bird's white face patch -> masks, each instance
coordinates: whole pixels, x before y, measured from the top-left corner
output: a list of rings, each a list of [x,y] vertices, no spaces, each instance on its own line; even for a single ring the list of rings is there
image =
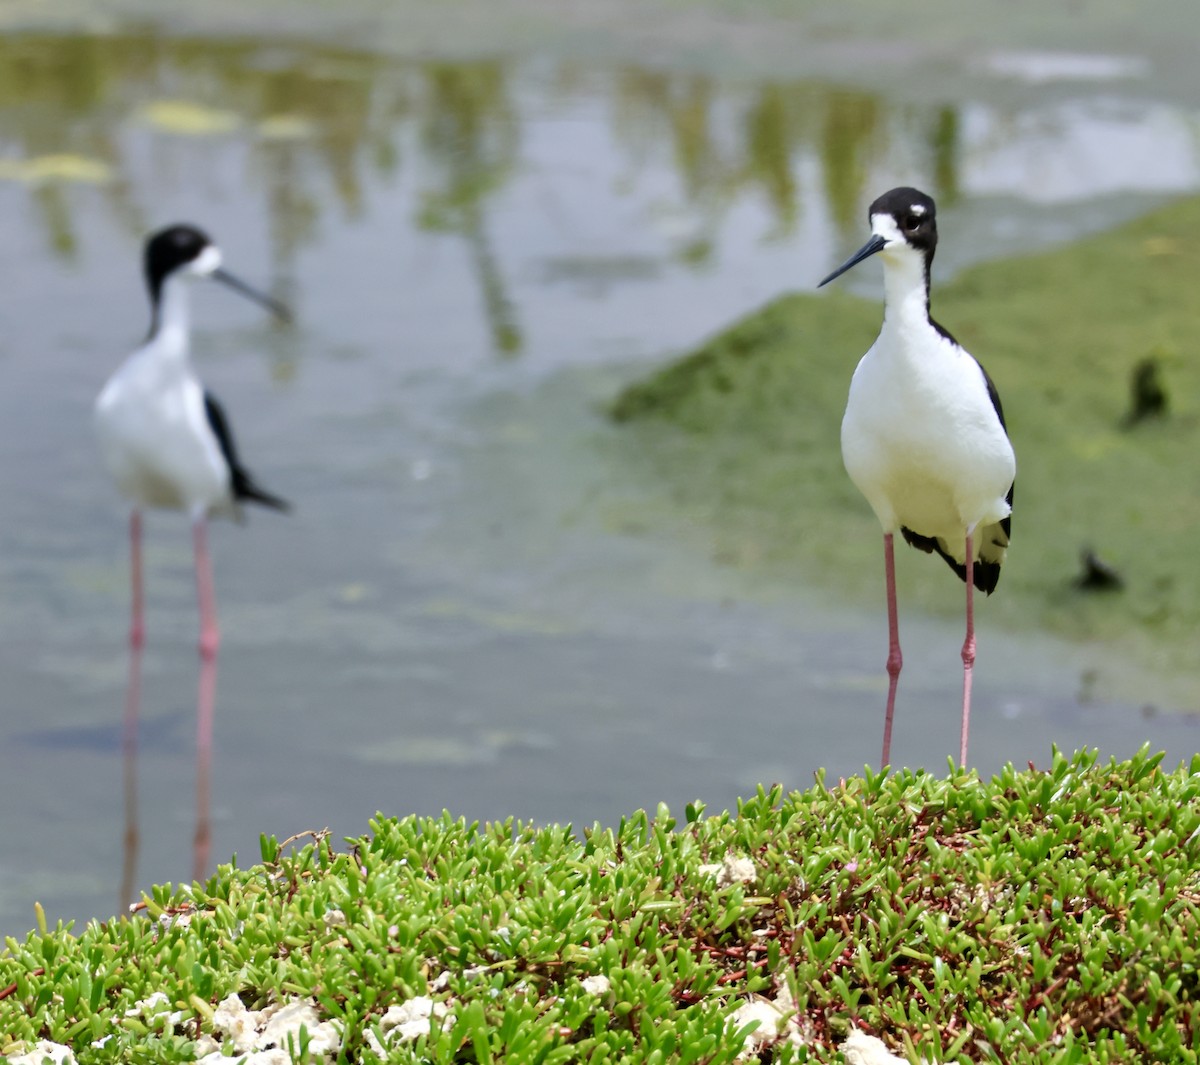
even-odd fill
[[[208,244],[201,253],[188,267],[189,272],[198,276],[207,277],[221,266],[221,251],[214,245]]]
[[[924,252],[913,245],[894,215],[890,213],[878,213],[871,216],[872,233],[883,238],[887,241],[882,253],[885,257],[906,256],[924,256]],[[912,227],[912,216],[918,216],[925,213],[924,205],[915,204],[905,210],[904,216],[907,223]]]
[[[872,214],[870,219],[871,223],[872,233],[885,239],[889,249],[898,246],[907,245],[906,240],[895,219],[891,214],[886,213]]]

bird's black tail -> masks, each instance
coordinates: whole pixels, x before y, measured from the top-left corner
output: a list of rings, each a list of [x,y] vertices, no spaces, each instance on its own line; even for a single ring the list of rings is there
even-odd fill
[[[966,566],[958,562],[945,548],[939,538],[924,536],[903,526],[901,531],[905,539],[910,545],[927,553],[935,553],[943,559],[962,581],[966,581]],[[999,562],[989,562],[981,558],[976,560],[973,566],[973,582],[976,588],[989,595],[994,591],[999,579],[1001,566]]]
[[[267,491],[257,484],[249,472],[240,466],[231,466],[231,484],[235,500],[239,502],[253,502],[285,513],[291,511],[291,504],[286,500]]]
[[[1003,554],[1009,543],[1011,527],[1011,510],[1015,485],[1010,487],[1006,498],[1010,508],[1010,514],[1000,521],[979,530],[978,549],[979,558],[973,564],[973,583],[976,588],[988,595],[994,591],[999,579]],[[961,580],[966,581],[966,566],[958,562],[946,549],[944,542],[937,538],[922,535],[902,526],[901,531],[906,541],[912,546],[928,553],[935,553],[942,557]]]
[[[205,405],[208,421],[217,439],[231,474],[231,489],[235,502],[254,502],[284,512],[290,511],[291,505],[285,500],[267,491],[257,484],[247,469],[240,463],[230,426],[223,409],[211,393],[205,392]]]

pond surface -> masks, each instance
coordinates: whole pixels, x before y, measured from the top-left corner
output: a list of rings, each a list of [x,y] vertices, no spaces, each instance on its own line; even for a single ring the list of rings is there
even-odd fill
[[[375,810],[591,824],[662,802],[727,807],[761,782],[806,787],[819,767],[848,775],[879,756],[886,640],[882,606],[838,603],[835,587],[785,587],[722,568],[703,537],[621,459],[600,407],[621,383],[786,289],[810,286],[862,238],[866,203],[901,180],[930,190],[943,210],[940,270],[1074,238],[1200,187],[1196,109],[1158,91],[1142,58],[999,52],[973,94],[881,93],[873,87],[706,72],[691,64],[543,55],[463,60],[393,56],[314,29],[310,39],[209,35],[118,21],[93,32],[14,30],[0,38],[0,209],[4,216],[0,415],[0,670],[5,681],[0,726],[0,933],[22,934],[41,899],[51,920],[109,916],[118,906],[122,823],[120,720],[127,664],[127,513],[98,465],[89,408],[104,378],[143,335],[148,315],[138,267],[142,236],[163,223],[192,220],[215,236],[231,269],[293,305],[297,324],[279,329],[214,285],[194,289],[195,362],[228,409],[249,467],[296,508],[213,529],[218,605],[223,631],[217,698],[213,855],[256,859],[259,833],[362,833]],[[990,630],[982,608],[972,760],[984,771],[1087,744],[1123,757],[1147,741],[1174,760],[1191,755],[1200,735],[1191,717],[1144,710],[1163,690],[1085,648]],[[146,652],[140,761],[140,885],[186,878],[191,862],[196,619],[187,523],[177,514],[148,519]],[[939,770],[957,746],[958,623],[905,614],[905,659],[893,757]],[[1120,676],[1124,702],[1094,696],[1099,671]],[[874,531],[863,542],[863,565],[879,565]]]

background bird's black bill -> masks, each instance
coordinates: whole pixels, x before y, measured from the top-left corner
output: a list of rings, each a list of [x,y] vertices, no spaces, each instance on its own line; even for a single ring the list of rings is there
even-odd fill
[[[262,306],[272,313],[282,322],[290,322],[292,316],[288,308],[273,298],[255,289],[224,269],[218,268],[212,272],[211,277],[219,281]]]

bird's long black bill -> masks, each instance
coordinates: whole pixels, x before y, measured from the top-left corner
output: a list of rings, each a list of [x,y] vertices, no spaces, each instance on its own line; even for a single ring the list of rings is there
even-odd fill
[[[852,268],[860,262],[882,250],[887,245],[887,239],[875,234],[866,244],[851,256],[848,260],[822,280],[817,287],[822,287]]]
[[[210,276],[264,307],[283,322],[290,322],[292,318],[291,313],[288,308],[278,301],[250,286],[222,268],[217,268]]]

